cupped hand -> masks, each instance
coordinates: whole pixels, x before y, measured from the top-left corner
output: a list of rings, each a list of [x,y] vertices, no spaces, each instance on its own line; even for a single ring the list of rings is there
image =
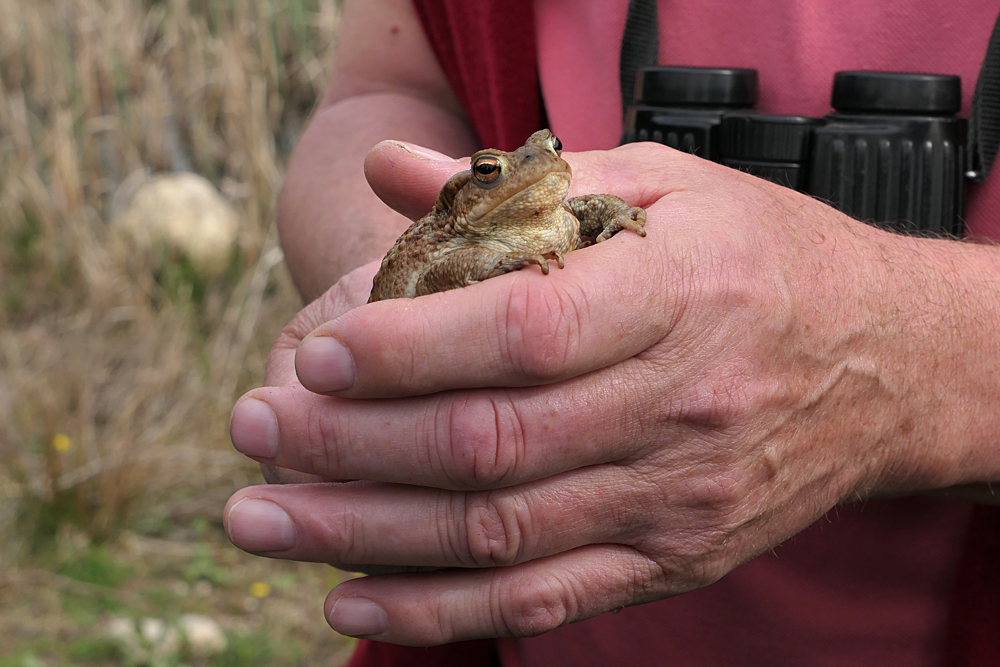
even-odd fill
[[[608,241],[567,255],[565,268],[543,276],[536,266],[447,293],[363,305],[375,266],[352,272],[294,322],[276,345],[269,362],[268,387],[251,391],[234,409],[231,432],[237,449],[266,465],[297,472],[274,478],[330,483],[247,488],[234,495],[226,509],[227,530],[237,547],[272,557],[366,566],[418,566],[442,569],[362,578],[342,583],[327,597],[326,617],[339,632],[395,643],[425,645],[479,637],[533,635],[623,606],[651,601],[710,584],[735,567],[784,541],[843,500],[887,491],[932,456],[925,441],[915,436],[933,411],[911,388],[918,382],[904,372],[913,349],[902,340],[886,346],[900,310],[900,293],[889,279],[903,240],[860,224],[801,194],[660,146],[639,143],[610,151],[564,155],[575,170],[571,194],[611,193],[648,210],[647,239],[624,231]],[[396,144],[381,144],[370,156],[365,168],[375,192],[411,217],[428,208],[443,180],[466,164],[432,158]]]
[[[371,289],[372,279],[378,269],[378,263],[371,262],[347,274],[324,294],[306,306],[280,333],[269,353],[264,380],[265,386],[284,387],[302,387],[295,373],[294,362],[296,352],[303,339],[319,326],[335,319],[350,310],[366,303]],[[323,481],[322,476],[270,465],[265,462],[260,465],[265,478],[269,483],[305,483]],[[271,428],[277,428],[277,424],[269,423],[270,415],[265,411],[261,416],[259,407],[251,402],[249,411],[245,405],[239,410],[241,421],[236,424],[237,429],[245,426],[266,431]],[[256,406],[259,412],[252,412]],[[237,406],[245,400],[241,398]],[[238,413],[234,407],[234,416]]]

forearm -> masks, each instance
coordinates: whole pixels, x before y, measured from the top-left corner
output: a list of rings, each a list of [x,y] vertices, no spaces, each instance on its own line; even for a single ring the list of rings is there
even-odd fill
[[[342,275],[366,262],[381,258],[410,221],[389,208],[378,199],[366,182],[363,167],[364,158],[369,149],[379,141],[392,138],[427,146],[453,156],[469,155],[477,149],[475,137],[463,119],[426,101],[400,93],[385,92],[349,97],[325,107],[318,112],[302,137],[292,157],[278,204],[278,227],[291,274],[304,299],[309,302],[328,288]]]

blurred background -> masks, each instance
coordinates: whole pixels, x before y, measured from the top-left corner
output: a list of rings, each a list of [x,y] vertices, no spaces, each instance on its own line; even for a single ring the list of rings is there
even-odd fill
[[[260,383],[269,343],[301,305],[284,267],[273,224],[274,205],[287,157],[325,85],[339,22],[338,0],[0,0],[0,538],[0,667],[48,665],[340,665],[348,659],[350,641],[331,632],[322,617],[322,598],[345,575],[325,566],[271,561],[246,555],[229,545],[221,526],[221,509],[233,490],[261,481],[258,469],[231,448],[227,432],[229,409],[238,394]]]

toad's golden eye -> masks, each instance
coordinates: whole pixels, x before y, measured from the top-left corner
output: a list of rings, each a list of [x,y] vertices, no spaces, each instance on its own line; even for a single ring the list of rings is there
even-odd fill
[[[558,152],[562,150],[562,144],[561,142],[557,137],[553,136],[553,147],[556,152]]]
[[[476,161],[473,167],[473,172],[477,180],[486,184],[494,183],[500,177],[502,169],[500,161],[496,157],[490,156],[483,156]]]

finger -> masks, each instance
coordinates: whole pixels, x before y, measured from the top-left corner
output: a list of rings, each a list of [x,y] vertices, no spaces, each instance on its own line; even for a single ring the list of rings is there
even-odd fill
[[[365,174],[371,188],[380,199],[396,211],[414,220],[421,218],[432,209],[440,189],[453,174],[469,168],[469,158],[457,160],[436,151],[401,141],[382,141],[372,148],[366,156],[364,166]]]
[[[372,287],[373,278],[379,267],[379,262],[375,261],[364,265],[346,274],[332,287],[297,314],[279,334],[269,353],[264,381],[266,386],[278,386],[290,384],[299,384],[294,368],[294,355],[301,341],[318,326],[366,303]]]
[[[311,483],[324,482],[325,480],[317,475],[313,475],[271,465],[265,464],[261,464],[260,468],[264,480],[269,484],[307,484]]]
[[[701,177],[704,172],[722,167],[658,144],[630,144],[611,150],[562,154],[573,170],[570,196],[602,192],[611,179],[618,185],[614,193],[635,205],[644,207],[668,193],[684,189],[681,183]],[[369,184],[378,197],[396,211],[415,221],[431,210],[442,186],[455,173],[468,169],[470,165],[468,157],[456,159],[434,150],[402,141],[388,140],[376,144],[366,156],[364,167]]]
[[[660,423],[652,424],[644,387],[649,362],[637,359],[555,385],[536,388],[451,392],[416,398],[363,401],[320,396],[299,387],[263,388],[249,392],[233,410],[231,432],[235,448],[259,462],[316,475],[331,481],[361,479],[453,489],[489,489],[519,484],[569,470],[639,456],[655,443],[662,444],[685,433],[681,427]],[[679,402],[685,400],[686,388],[663,381]]]
[[[641,505],[630,473],[621,466],[596,466],[530,484],[489,492],[452,492],[413,486],[368,483],[316,484],[276,487],[253,487],[239,491],[230,499],[225,514],[227,532],[235,546],[250,552],[285,559],[347,564],[482,568],[512,565],[595,543],[626,543],[639,518],[636,508]]]
[[[663,597],[671,584],[658,564],[630,548],[613,545],[595,545],[510,567],[485,570],[450,570],[418,574],[403,574],[355,579],[341,584],[326,598],[325,611],[329,623],[339,633],[403,645],[426,646],[484,637],[530,637],[614,609]]]
[[[354,310],[316,329],[299,348],[294,362],[300,382],[313,392],[360,398],[426,394],[456,388],[495,386],[526,386],[550,383],[588,372],[633,356],[665,337],[676,320],[684,295],[680,264],[661,257],[669,231],[657,222],[660,214],[655,207],[650,210],[647,239],[624,232],[604,244],[569,254],[565,269],[544,276],[536,269],[527,269],[485,281],[472,287],[411,299],[389,299]]]

